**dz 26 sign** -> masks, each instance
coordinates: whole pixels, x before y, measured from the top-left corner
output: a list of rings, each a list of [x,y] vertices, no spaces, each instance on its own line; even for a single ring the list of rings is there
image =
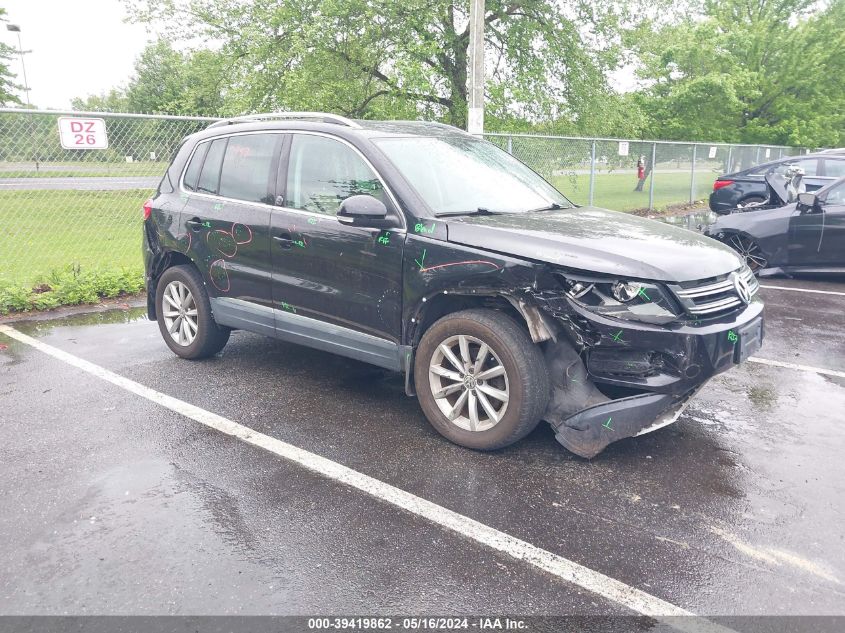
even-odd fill
[[[107,149],[108,143],[105,121],[100,118],[59,117],[58,121],[61,145],[65,149]]]

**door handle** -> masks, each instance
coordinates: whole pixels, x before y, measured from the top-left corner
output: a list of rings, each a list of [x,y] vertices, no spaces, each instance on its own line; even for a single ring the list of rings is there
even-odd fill
[[[282,233],[279,235],[272,238],[283,248],[288,249],[292,247],[293,243],[293,236],[289,233]]]
[[[199,217],[194,217],[187,221],[186,220],[186,225],[190,227],[194,231],[198,232],[203,226],[203,222]]]

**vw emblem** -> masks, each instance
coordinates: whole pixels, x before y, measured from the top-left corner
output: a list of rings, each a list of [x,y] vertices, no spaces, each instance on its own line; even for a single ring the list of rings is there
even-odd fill
[[[738,296],[743,303],[748,304],[751,299],[751,292],[747,282],[740,274],[734,274],[733,284]]]

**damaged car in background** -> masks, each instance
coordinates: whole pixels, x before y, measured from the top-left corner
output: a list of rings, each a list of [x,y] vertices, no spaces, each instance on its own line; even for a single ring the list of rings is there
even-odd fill
[[[845,275],[845,176],[817,191],[797,193],[794,200],[769,208],[721,216],[713,223],[704,228],[705,234],[729,246],[738,252],[756,275],[765,276],[779,274],[816,274]]]
[[[404,374],[406,393],[417,396],[424,414],[436,430],[454,443],[480,450],[502,449],[524,437],[543,419],[552,425],[559,443],[582,457],[593,457],[613,441],[649,432],[676,420],[685,404],[711,377],[747,360],[763,340],[763,307],[753,273],[733,250],[702,235],[643,218],[574,204],[533,171],[500,148],[444,124],[358,121],[321,113],[250,115],[217,123],[185,140],[144,212],[144,242],[149,318],[157,321],[166,344],[183,359],[205,358],[221,351],[233,329],[247,330],[349,357]]]

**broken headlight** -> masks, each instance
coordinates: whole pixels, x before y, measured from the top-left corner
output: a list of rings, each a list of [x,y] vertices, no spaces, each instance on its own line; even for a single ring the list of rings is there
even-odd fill
[[[600,280],[577,279],[558,275],[567,295],[572,301],[589,310],[606,317],[656,324],[664,324],[675,320],[680,316],[680,312],[669,295],[659,284],[645,282],[622,280]]]

